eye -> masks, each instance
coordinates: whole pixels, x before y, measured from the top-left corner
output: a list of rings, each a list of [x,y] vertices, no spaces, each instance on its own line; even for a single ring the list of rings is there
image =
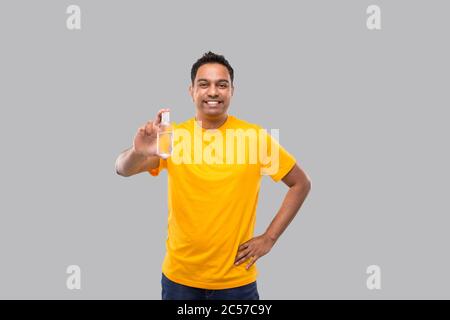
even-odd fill
[[[206,88],[208,86],[207,83],[201,83],[198,85],[202,88]]]
[[[219,87],[222,88],[226,88],[229,86],[226,84],[220,84]]]

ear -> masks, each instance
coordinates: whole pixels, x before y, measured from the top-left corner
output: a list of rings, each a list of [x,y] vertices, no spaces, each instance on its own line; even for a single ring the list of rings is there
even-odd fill
[[[234,87],[232,84],[231,89],[231,96],[233,96],[234,92]]]
[[[194,100],[193,97],[193,89],[192,85],[193,84],[189,85],[189,93],[192,99],[193,100]]]

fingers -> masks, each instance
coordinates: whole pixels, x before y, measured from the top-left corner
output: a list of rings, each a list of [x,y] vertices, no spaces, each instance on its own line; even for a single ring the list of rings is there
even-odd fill
[[[163,112],[170,111],[170,109],[166,108],[164,109],[160,109],[156,115],[156,118],[153,120],[148,120],[146,124],[139,128],[139,132],[140,134],[149,136],[152,135],[154,130],[155,126],[161,123],[161,117]]]
[[[258,257],[256,256],[251,256],[250,258],[250,262],[247,264],[246,269],[247,271],[258,259]]]
[[[147,128],[148,122],[146,125],[139,127],[138,132],[138,134],[142,136],[149,135],[151,132],[151,127],[149,128]]]
[[[141,135],[145,135],[146,134],[145,131],[145,127],[147,126],[143,125],[145,126],[141,126],[138,130],[139,134]]]
[[[241,264],[247,260],[249,260],[248,264],[246,266],[247,271],[258,259],[259,257],[251,252],[250,250],[247,250],[237,256],[235,264],[237,266]]]
[[[147,135],[151,135],[153,132],[153,126],[154,126],[152,121],[148,121],[144,127],[144,134]]]
[[[154,120],[150,120],[143,126],[138,129],[139,133],[145,135],[152,135],[154,130],[155,125],[157,125],[161,122],[162,114],[163,112],[170,111],[170,109],[166,108],[159,110]]]
[[[239,252],[235,259],[235,265],[238,265],[245,261],[248,257],[250,253],[250,250],[247,250]]]
[[[238,265],[242,263],[247,259],[248,259],[249,254],[251,251],[249,247],[250,243],[248,242],[246,242],[239,246],[237,255],[235,261],[235,265]]]
[[[238,252],[246,249],[249,247],[249,243],[246,243],[242,244],[240,247],[239,245]]]
[[[242,244],[238,247],[238,251],[235,260],[235,266],[237,266],[248,260],[246,267],[247,271],[261,256],[263,256],[265,251],[263,247],[262,248],[263,243],[257,239],[259,239],[258,237],[250,240]]]

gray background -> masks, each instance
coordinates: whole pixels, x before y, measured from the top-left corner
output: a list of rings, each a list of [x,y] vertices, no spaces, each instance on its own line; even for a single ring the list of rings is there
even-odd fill
[[[310,194],[298,215],[270,253],[258,261],[260,273],[258,285],[262,299],[343,299],[450,298],[448,212],[449,153],[448,148],[449,84],[448,1],[169,1],[0,1],[0,141],[1,145],[0,298],[121,299],[160,299],[160,270],[165,248],[167,204],[166,173],[156,179],[145,173],[126,179],[115,174],[114,163],[119,153],[130,146],[137,128],[151,118],[160,107],[171,107],[173,120],[179,123],[195,114],[188,92],[190,65],[208,49],[225,55],[236,71],[235,94],[229,113],[269,129],[280,128],[280,143],[293,153],[314,182]],[[265,177],[261,188],[256,233],[264,231],[280,205],[288,188]],[[82,30],[70,32],[66,27],[66,7],[72,3],[82,7]],[[366,7],[372,3],[381,6],[382,31],[369,31],[366,27]],[[72,264],[81,266],[81,291],[66,289],[66,267]],[[373,263],[381,267],[382,290],[368,290],[366,268]]]

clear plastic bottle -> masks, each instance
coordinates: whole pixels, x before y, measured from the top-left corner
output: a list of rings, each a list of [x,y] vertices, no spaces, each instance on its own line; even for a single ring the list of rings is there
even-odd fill
[[[157,153],[161,158],[166,159],[171,156],[172,152],[172,140],[173,132],[172,127],[170,123],[170,112],[163,112],[161,118],[161,122],[158,129],[157,134]]]

